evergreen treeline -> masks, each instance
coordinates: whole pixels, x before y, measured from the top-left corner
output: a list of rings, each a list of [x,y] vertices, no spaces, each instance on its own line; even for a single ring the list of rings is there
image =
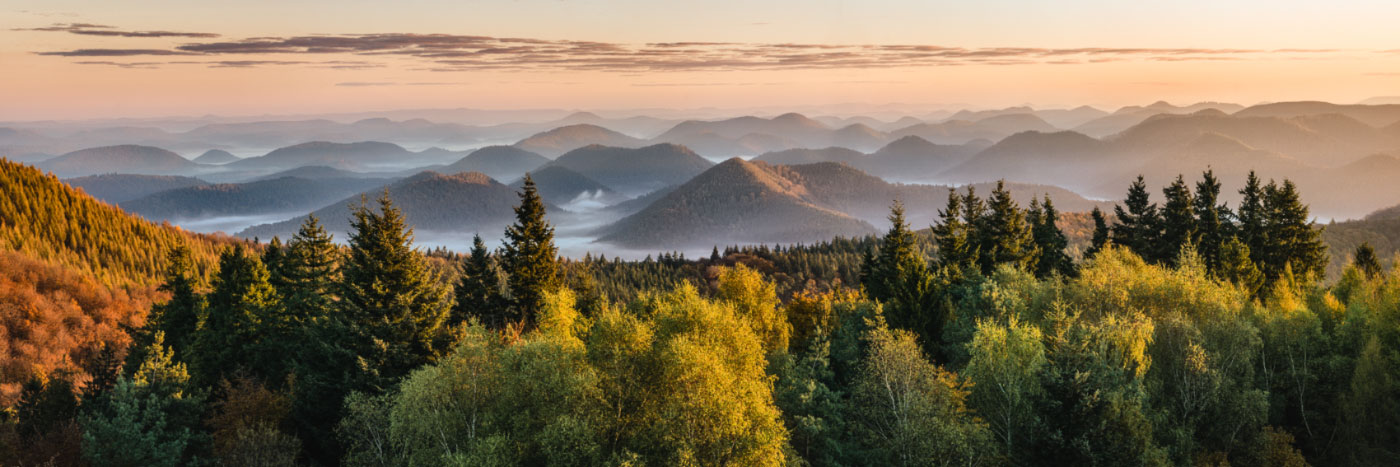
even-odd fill
[[[146,285],[156,283],[167,267],[166,253],[178,247],[190,248],[201,266],[211,266],[221,245],[237,241],[187,233],[167,225],[155,225],[123,212],[114,206],[99,202],[65,185],[52,175],[46,175],[31,167],[0,159],[0,185],[5,193],[0,198],[0,249],[18,251],[26,255],[94,275],[103,283],[111,285]]]
[[[90,379],[53,374],[28,380],[0,429],[0,458],[73,465],[335,465],[1041,465],[1390,465],[1400,462],[1399,336],[1393,324],[1400,311],[1400,277],[1382,267],[1372,249],[1360,247],[1339,282],[1321,283],[1322,245],[1292,184],[1249,182],[1244,205],[1232,210],[1218,203],[1209,172],[1194,191],[1178,179],[1156,206],[1139,180],[1112,222],[1100,211],[1089,259],[1072,262],[1053,201],[1042,197],[1023,210],[999,187],[982,199],[975,191],[952,192],[928,236],[914,231],[897,203],[884,237],[797,247],[716,248],[709,258],[690,260],[673,253],[637,263],[598,259],[559,261],[538,194],[527,181],[504,245],[494,250],[478,239],[467,256],[418,252],[402,215],[387,196],[354,209],[349,247],[338,248],[313,216],[285,244],[278,239],[260,251],[235,244],[206,275],[187,249],[172,249],[162,287],[170,298],[155,307],[129,351],[105,347],[88,362]],[[445,258],[458,270],[446,275],[437,265]]]

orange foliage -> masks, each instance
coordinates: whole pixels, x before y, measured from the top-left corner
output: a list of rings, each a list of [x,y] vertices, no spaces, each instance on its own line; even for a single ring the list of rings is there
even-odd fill
[[[96,356],[103,342],[123,349],[131,343],[123,327],[137,327],[144,324],[154,293],[153,289],[114,289],[100,284],[90,276],[29,258],[16,252],[4,251],[0,253],[0,407],[9,407],[17,401],[21,383],[36,375],[47,375],[60,370],[71,371],[80,386],[88,377],[82,370],[83,364]]]

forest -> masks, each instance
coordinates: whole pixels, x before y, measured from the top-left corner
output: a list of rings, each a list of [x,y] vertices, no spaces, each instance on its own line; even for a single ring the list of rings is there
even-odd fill
[[[293,237],[264,244],[169,233],[81,196],[32,171],[2,166],[7,185],[31,190],[24,206],[0,205],[0,213],[42,213],[44,200],[67,203],[88,217],[22,225],[5,216],[0,273],[2,371],[0,457],[8,465],[1232,465],[1395,465],[1400,462],[1400,275],[1385,269],[1368,243],[1356,246],[1338,279],[1327,280],[1328,251],[1295,184],[1248,177],[1234,209],[1220,201],[1220,182],[1211,171],[1163,186],[1159,203],[1140,176],[1111,214],[1094,209],[1092,237],[1083,253],[1072,252],[1053,201],[1045,196],[1022,208],[1000,184],[989,193],[951,190],[928,231],[915,229],[895,201],[883,236],[802,245],[717,247],[707,259],[667,253],[641,261],[560,258],[541,198],[527,175],[503,244],[492,249],[478,237],[470,253],[415,249],[412,229],[387,194],[351,210],[351,235],[340,245],[312,215]],[[119,243],[129,234],[161,246],[134,250]]]

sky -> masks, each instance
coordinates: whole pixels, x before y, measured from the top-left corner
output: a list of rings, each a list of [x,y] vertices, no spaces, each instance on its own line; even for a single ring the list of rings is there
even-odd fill
[[[1216,100],[1246,104],[1290,100],[1324,100],[1348,104],[1372,97],[1400,95],[1400,1],[1180,0],[1171,2],[982,0],[978,1],[809,0],[793,1],[401,0],[397,1],[323,0],[212,2],[181,0],[69,1],[3,0],[0,13],[0,120],[22,120],[173,116],[303,114],[425,108],[551,108],[601,111],[644,108],[751,108],[859,103],[924,109],[942,107],[992,108],[1028,104],[1044,108],[1090,105],[1108,109],[1163,100],[1179,104]]]

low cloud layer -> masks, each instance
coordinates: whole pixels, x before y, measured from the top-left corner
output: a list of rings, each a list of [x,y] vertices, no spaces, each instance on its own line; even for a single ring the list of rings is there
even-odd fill
[[[1085,64],[1125,61],[1204,61],[1256,59],[1282,56],[1309,57],[1346,52],[1333,49],[1151,48],[1037,48],[1015,47],[973,48],[926,45],[862,45],[770,43],[680,42],[637,44],[442,34],[389,33],[381,34],[310,35],[188,42],[161,49],[90,48],[34,52],[40,55],[74,57],[184,56],[218,58],[206,61],[139,62],[144,67],[164,65],[201,64],[212,67],[245,67],[288,64],[353,68],[385,67],[390,60],[405,59],[416,69],[443,72],[490,70],[640,72],[885,68],[980,65]],[[69,23],[28,30],[65,32],[100,36],[214,38],[217,34],[158,31],[123,31],[104,25]],[[133,67],[127,63],[88,61],[80,63]],[[316,59],[320,57],[356,57],[356,61]]]

